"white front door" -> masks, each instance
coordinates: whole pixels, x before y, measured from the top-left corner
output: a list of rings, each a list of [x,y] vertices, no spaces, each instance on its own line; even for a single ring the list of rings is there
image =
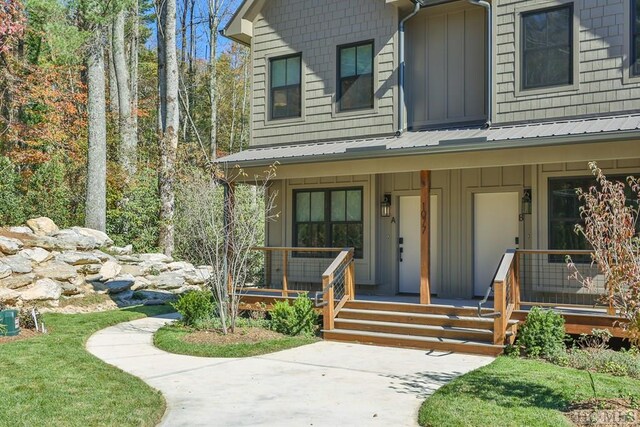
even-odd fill
[[[401,196],[399,206],[399,293],[420,293],[420,196]],[[431,280],[431,292],[435,293],[437,289],[437,272],[439,267],[438,246],[438,200],[437,195],[430,195],[430,204],[431,219],[430,228],[430,248],[431,258],[430,262],[431,268],[430,276]]]
[[[516,247],[516,240],[519,234],[519,194],[515,192],[503,192],[499,193],[475,193],[473,202],[474,212],[474,295],[483,297],[492,281],[502,256],[507,249],[512,249]]]

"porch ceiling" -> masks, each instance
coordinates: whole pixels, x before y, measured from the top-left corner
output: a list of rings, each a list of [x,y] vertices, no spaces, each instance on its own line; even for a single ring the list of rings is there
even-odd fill
[[[237,164],[243,167],[264,166],[274,163],[288,164],[381,157],[392,157],[406,155],[489,150],[493,149],[582,142],[593,142],[640,138],[640,114],[636,114],[569,120],[542,122],[513,125],[495,126],[488,129],[479,127],[463,127],[409,131],[398,137],[392,136],[351,140],[314,142],[291,145],[278,145],[253,148],[221,158],[217,162],[230,166]]]

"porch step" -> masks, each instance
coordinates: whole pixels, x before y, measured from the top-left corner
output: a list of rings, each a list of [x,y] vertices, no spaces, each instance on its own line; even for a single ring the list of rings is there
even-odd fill
[[[341,318],[335,319],[335,328],[341,330],[376,332],[401,335],[455,339],[482,341],[489,343],[493,341],[493,333],[489,330],[443,326],[412,324],[353,319]]]
[[[354,309],[348,308],[344,308],[338,312],[337,319],[352,319],[407,324],[467,328],[492,331],[494,322],[493,318],[485,318],[466,316],[462,316],[454,314],[447,315],[435,314],[407,313],[392,311]],[[509,322],[514,324],[518,322],[516,320]]]
[[[431,337],[417,336],[412,336],[400,334],[340,329],[334,329],[329,331],[323,331],[324,339],[336,341],[349,342],[407,348],[411,348],[451,352],[455,352],[493,356],[501,354],[503,350],[503,346],[483,342]]]
[[[406,303],[379,301],[353,300],[346,303],[345,308],[353,309],[400,312],[407,313],[451,315],[477,317],[478,311],[476,307],[462,307],[450,305],[440,305],[432,304],[426,305],[411,303]],[[484,308],[481,313],[487,314],[494,311],[489,308]]]

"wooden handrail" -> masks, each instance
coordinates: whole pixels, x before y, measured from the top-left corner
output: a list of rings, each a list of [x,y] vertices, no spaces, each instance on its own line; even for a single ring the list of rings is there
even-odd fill
[[[274,251],[281,251],[304,252],[340,252],[344,250],[344,248],[329,248],[321,247],[323,248],[301,247],[252,247],[251,250]]]
[[[516,252],[523,254],[536,254],[559,255],[589,255],[594,252],[591,250],[569,250],[547,249],[517,249]]]
[[[325,271],[322,276],[323,320],[323,326],[324,330],[330,330],[334,329],[335,318],[338,313],[347,302],[355,298],[355,276],[353,264],[354,249],[350,248],[342,250]],[[344,294],[336,305],[334,280],[337,272],[342,266],[345,270],[344,273]]]

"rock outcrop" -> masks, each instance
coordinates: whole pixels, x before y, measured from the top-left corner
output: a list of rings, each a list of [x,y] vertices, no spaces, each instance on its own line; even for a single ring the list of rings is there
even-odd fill
[[[49,218],[42,217],[28,220],[26,226],[0,228],[0,305],[15,307],[36,304],[42,308],[56,308],[62,300],[67,305],[73,305],[73,299],[85,297],[92,294],[105,294],[119,305],[148,304],[158,304],[174,298],[178,294],[198,288],[207,281],[213,270],[207,266],[196,266],[184,261],[175,261],[166,255],[158,253],[134,254],[131,245],[117,248],[109,236],[99,231],[81,227],[61,229]]]

